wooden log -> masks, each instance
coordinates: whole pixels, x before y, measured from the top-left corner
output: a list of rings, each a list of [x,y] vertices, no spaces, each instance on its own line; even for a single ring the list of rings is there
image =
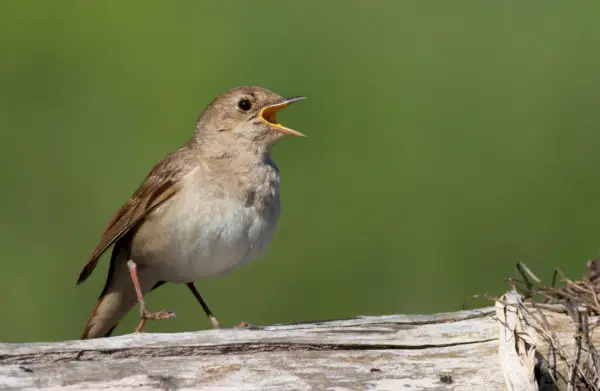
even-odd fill
[[[335,390],[499,390],[529,391],[536,388],[540,377],[534,375],[534,367],[544,361],[540,353],[549,350],[543,338],[520,342],[519,333],[523,331],[522,318],[507,316],[507,302],[512,297],[508,294],[492,308],[431,315],[400,315],[356,317],[352,319],[259,327],[246,329],[227,329],[168,334],[133,334],[94,340],[45,343],[0,343],[0,389],[27,389],[180,390],[189,389],[208,391]],[[544,310],[558,328],[557,338],[567,346],[573,338],[567,315],[549,309]],[[521,372],[520,377],[511,375],[513,371]],[[542,378],[544,388],[549,380]],[[516,336],[518,344],[510,336]],[[512,300],[521,300],[517,295]]]

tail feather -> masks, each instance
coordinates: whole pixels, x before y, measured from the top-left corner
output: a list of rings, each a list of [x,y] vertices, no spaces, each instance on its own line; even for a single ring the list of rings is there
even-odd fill
[[[137,300],[130,300],[126,303],[120,302],[120,305],[111,305],[106,301],[117,300],[116,294],[112,294],[106,289],[99,298],[98,301],[86,323],[83,331],[80,337],[82,339],[87,339],[109,337],[117,326],[121,318],[136,305]],[[151,291],[163,285],[165,281],[159,281],[149,290]]]
[[[103,297],[100,297],[85,325],[82,333],[79,339],[84,339],[101,338],[110,336],[118,324],[118,320],[116,320],[115,324],[110,327],[110,323],[104,322],[102,323],[98,322],[97,316],[98,314],[98,310],[101,306],[103,301]]]
[[[84,329],[81,335],[81,339],[87,339],[107,337],[111,335],[121,319],[137,304],[137,297],[127,266],[127,261],[129,257],[129,253],[125,248],[121,247],[117,244],[113,250],[106,283],[102,292],[84,327]],[[146,270],[138,270],[138,274],[141,286],[144,294],[150,290],[154,286],[159,286],[158,279],[154,279],[152,275]]]
[[[128,292],[129,289],[110,291],[100,297],[85,325],[81,335],[81,339],[101,338],[110,336],[120,321],[137,303],[136,297],[134,292]],[[132,286],[131,291],[134,291]]]

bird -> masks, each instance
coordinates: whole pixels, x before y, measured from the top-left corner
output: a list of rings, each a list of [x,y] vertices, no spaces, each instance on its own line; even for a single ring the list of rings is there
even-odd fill
[[[145,295],[166,283],[186,284],[212,323],[213,328],[221,328],[219,323],[196,288],[194,281],[227,274],[261,255],[272,240],[280,214],[280,171],[271,157],[272,148],[285,135],[307,137],[302,133],[284,126],[276,118],[277,111],[306,98],[302,96],[286,98],[259,86],[244,86],[231,89],[214,98],[199,115],[193,135],[176,150],[169,153],[153,167],[133,194],[112,217],[77,280],[77,286],[85,281],[95,269],[102,254],[112,246],[109,269],[104,287],[83,329],[81,339],[101,338],[110,336],[121,319],[138,304],[141,320],[133,333],[141,332],[147,320],[171,319],[176,314],[171,310],[150,311],[146,306]]]

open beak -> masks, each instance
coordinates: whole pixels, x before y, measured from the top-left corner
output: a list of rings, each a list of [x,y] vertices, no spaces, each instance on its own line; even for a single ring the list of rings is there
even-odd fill
[[[292,129],[285,127],[278,122],[277,123],[276,114],[279,110],[284,108],[293,103],[307,98],[301,96],[297,96],[299,97],[286,98],[282,100],[282,101],[264,108],[260,112],[260,118],[267,123],[276,131],[286,134],[298,137],[306,137],[305,135]]]

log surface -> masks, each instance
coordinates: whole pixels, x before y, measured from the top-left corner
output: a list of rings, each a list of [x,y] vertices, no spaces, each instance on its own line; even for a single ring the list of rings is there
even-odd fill
[[[491,308],[432,315],[405,316],[401,315],[359,317],[351,319],[297,324],[277,325],[246,329],[228,329],[169,334],[133,334],[94,340],[45,343],[0,343],[0,389],[51,389],[154,390],[253,391],[288,390],[470,390],[507,390],[498,357],[498,325],[494,319],[495,309]]]

